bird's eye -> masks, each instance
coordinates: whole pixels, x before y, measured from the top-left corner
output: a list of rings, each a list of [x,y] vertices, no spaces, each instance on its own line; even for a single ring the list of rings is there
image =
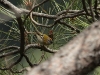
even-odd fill
[[[43,35],[41,33],[40,37],[43,38]]]

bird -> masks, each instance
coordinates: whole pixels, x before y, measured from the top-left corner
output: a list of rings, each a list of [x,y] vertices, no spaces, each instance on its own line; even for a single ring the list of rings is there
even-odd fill
[[[35,32],[35,34],[39,43],[43,45],[47,45],[47,46],[53,43],[52,37],[51,39],[47,34],[44,34],[40,32]]]

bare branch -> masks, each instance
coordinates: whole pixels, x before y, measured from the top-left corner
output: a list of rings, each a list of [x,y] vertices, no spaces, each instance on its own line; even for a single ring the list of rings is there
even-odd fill
[[[33,67],[33,65],[30,61],[28,57],[24,54],[24,56],[26,60],[30,66],[31,67]]]
[[[19,26],[20,34],[21,34],[20,38],[21,42],[20,43],[20,54],[24,55],[23,54],[24,50],[25,40],[24,34],[25,30],[23,24],[21,17],[18,17],[17,19]]]
[[[83,8],[87,15],[89,15],[89,13],[87,9],[87,7],[85,1],[86,0],[82,0]]]
[[[26,50],[30,48],[33,48],[42,49],[42,50],[50,53],[54,53],[58,51],[59,50],[55,50],[45,47],[46,46],[41,46],[37,44],[29,44],[25,47],[25,51]]]
[[[92,2],[91,0],[86,1],[88,2],[90,9],[91,15],[94,23],[95,20],[96,21],[94,13],[93,14]]]
[[[41,5],[42,5],[47,2],[51,0],[44,0],[38,4],[34,6],[32,10],[36,9],[35,8],[40,6]]]
[[[73,26],[66,23],[62,21],[59,21],[59,23],[65,25],[71,29],[72,30],[74,30],[78,33],[80,33],[80,30],[74,27]]]
[[[24,19],[23,23],[25,23],[26,20],[30,14],[37,7],[43,4],[46,2],[50,0],[44,0],[41,3],[37,4],[36,6],[35,3],[36,3],[36,0],[35,0],[35,3],[33,4],[32,8],[26,17],[25,17],[25,19]],[[35,6],[34,6],[35,5]]]
[[[0,52],[7,51],[5,50],[16,49],[14,50],[18,49],[17,50],[21,49],[17,46],[10,46],[0,49]]]
[[[3,52],[0,56],[0,58],[6,57],[11,55],[16,54],[20,52],[19,50],[13,50],[15,51],[4,53]]]
[[[10,70],[10,69],[21,61],[23,57],[21,56],[18,60],[13,63],[8,67],[4,68],[0,68],[0,70]]]
[[[14,5],[7,0],[0,0],[0,4],[4,6],[6,8],[14,12],[14,13],[21,14],[22,12],[19,8]]]
[[[99,19],[99,13],[97,12],[97,8],[98,4],[97,6],[97,0],[95,0],[94,9],[96,11],[94,11],[96,15],[96,18]]]

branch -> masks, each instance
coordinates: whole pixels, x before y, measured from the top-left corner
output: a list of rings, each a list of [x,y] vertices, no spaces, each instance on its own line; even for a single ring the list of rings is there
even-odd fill
[[[59,21],[59,23],[64,25],[68,27],[72,30],[74,30],[78,33],[80,33],[80,30],[71,25],[68,24],[62,21]]]
[[[85,0],[82,0],[83,8],[87,15],[89,15],[89,13],[86,6]]]
[[[24,56],[26,60],[30,66],[31,67],[33,67],[33,64],[32,64],[27,56],[27,55],[24,54]]]
[[[98,7],[97,2],[99,1],[95,0],[94,9],[96,10],[94,11],[96,15],[96,18],[99,19],[99,13],[97,11],[97,5]]]
[[[15,54],[20,53],[19,50],[14,50],[14,51],[1,54],[0,57],[1,58],[9,56]]]
[[[44,17],[44,18],[48,18],[48,19],[56,19],[54,22],[55,22],[49,25],[44,25],[44,24],[41,24],[37,22],[34,20],[34,23],[37,24],[39,26],[51,28],[50,27],[53,27],[57,22],[60,21],[61,19],[65,19],[65,18],[74,18],[74,17],[78,17],[78,16],[86,15],[87,19],[88,19],[87,14],[88,16],[92,16],[90,15],[89,10],[90,10],[90,8],[86,8],[86,5],[84,5],[85,4],[85,1],[84,0],[82,0],[83,2],[82,3],[83,3],[83,8],[84,10],[64,10],[54,15],[49,15],[50,14],[38,13],[38,12],[32,12],[32,15],[37,16],[37,17]],[[25,9],[22,9],[22,8],[18,8],[6,0],[3,0],[4,1],[0,0],[0,3],[3,5],[7,8],[10,7],[12,10],[14,10],[14,12],[16,12],[17,14],[20,14],[20,15],[17,16],[20,16],[21,14],[29,14],[31,11]],[[50,0],[45,0],[40,3],[34,6],[35,9],[38,6],[42,5],[44,3]],[[95,7],[99,10],[100,9],[100,7],[96,7],[96,2],[95,2]],[[92,11],[96,11],[96,9],[94,10],[94,8],[92,6],[91,9],[93,9]],[[67,13],[70,13],[66,15],[62,15]],[[74,0],[71,5],[73,4]],[[6,5],[8,5],[8,7]],[[25,21],[23,23],[25,23]],[[69,8],[70,8],[70,5]],[[33,9],[32,9],[33,10]],[[84,11],[85,11],[85,12]],[[87,12],[86,12],[87,11]],[[86,12],[86,13],[85,12]]]
[[[7,51],[5,50],[15,49],[19,50],[20,48],[17,46],[10,46],[0,49],[0,52]]]
[[[88,2],[90,8],[91,16],[93,20],[93,22],[96,21],[94,13],[93,14],[92,2],[91,0],[86,1]]]
[[[32,6],[32,8],[28,13],[28,14],[25,18],[23,22],[24,24],[26,20],[32,11],[37,7],[38,7],[46,2],[50,1],[49,0],[45,0],[40,3],[36,5],[35,6],[36,0],[34,0],[34,2]]]
[[[1,54],[0,57],[1,58],[9,56],[15,54],[20,53],[20,47],[16,46],[8,46],[8,47],[1,49],[0,48],[0,52],[4,52],[2,51],[6,52],[4,51],[8,50],[12,49],[10,50],[14,49],[15,50],[5,53]],[[27,44],[29,45],[25,46],[25,52],[31,48],[34,48],[32,49],[36,48],[41,50],[41,49],[46,52],[51,53],[55,53],[59,50],[56,50],[44,47],[45,46],[40,46],[37,44]]]
[[[98,66],[100,63],[100,21],[96,22],[91,25],[81,33],[72,40],[66,45],[60,48],[60,52],[59,50],[58,53],[57,53],[50,59],[36,67],[31,69],[26,75],[84,75],[88,73]]]
[[[9,9],[15,13],[19,26],[20,34],[21,34],[21,38],[19,39],[21,39],[20,50],[20,54],[23,54],[24,50],[24,43],[25,45],[24,37],[24,33],[25,29],[24,29],[22,20],[20,16],[21,16],[22,11],[11,3],[7,0],[0,0],[0,4],[1,4],[5,7]]]
[[[34,6],[32,10],[34,10],[37,6],[38,8],[41,4],[42,5],[47,2],[51,0],[43,0],[42,2]]]
[[[23,24],[21,17],[19,17],[18,16],[17,21],[19,25],[20,35],[20,41],[21,39],[20,46],[20,54],[23,55],[25,42],[25,38],[24,34],[25,30]]]
[[[20,9],[7,0],[0,0],[0,4],[4,6],[6,8],[18,14],[21,14],[22,12]]]
[[[59,50],[54,50],[46,47],[44,46],[40,46],[37,44],[29,44],[25,47],[25,51],[30,48],[34,48],[41,49],[46,52],[51,53],[55,53]]]
[[[0,68],[0,70],[10,70],[10,69],[21,61],[23,57],[21,55],[20,58],[9,66],[9,67],[4,68]]]

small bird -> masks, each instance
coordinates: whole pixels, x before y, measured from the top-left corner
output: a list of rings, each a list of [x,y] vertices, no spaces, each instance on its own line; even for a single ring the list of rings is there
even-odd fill
[[[37,32],[35,33],[37,38],[37,39],[40,43],[44,45],[48,45],[52,44],[53,41],[52,40],[48,35],[40,33],[41,32]]]

